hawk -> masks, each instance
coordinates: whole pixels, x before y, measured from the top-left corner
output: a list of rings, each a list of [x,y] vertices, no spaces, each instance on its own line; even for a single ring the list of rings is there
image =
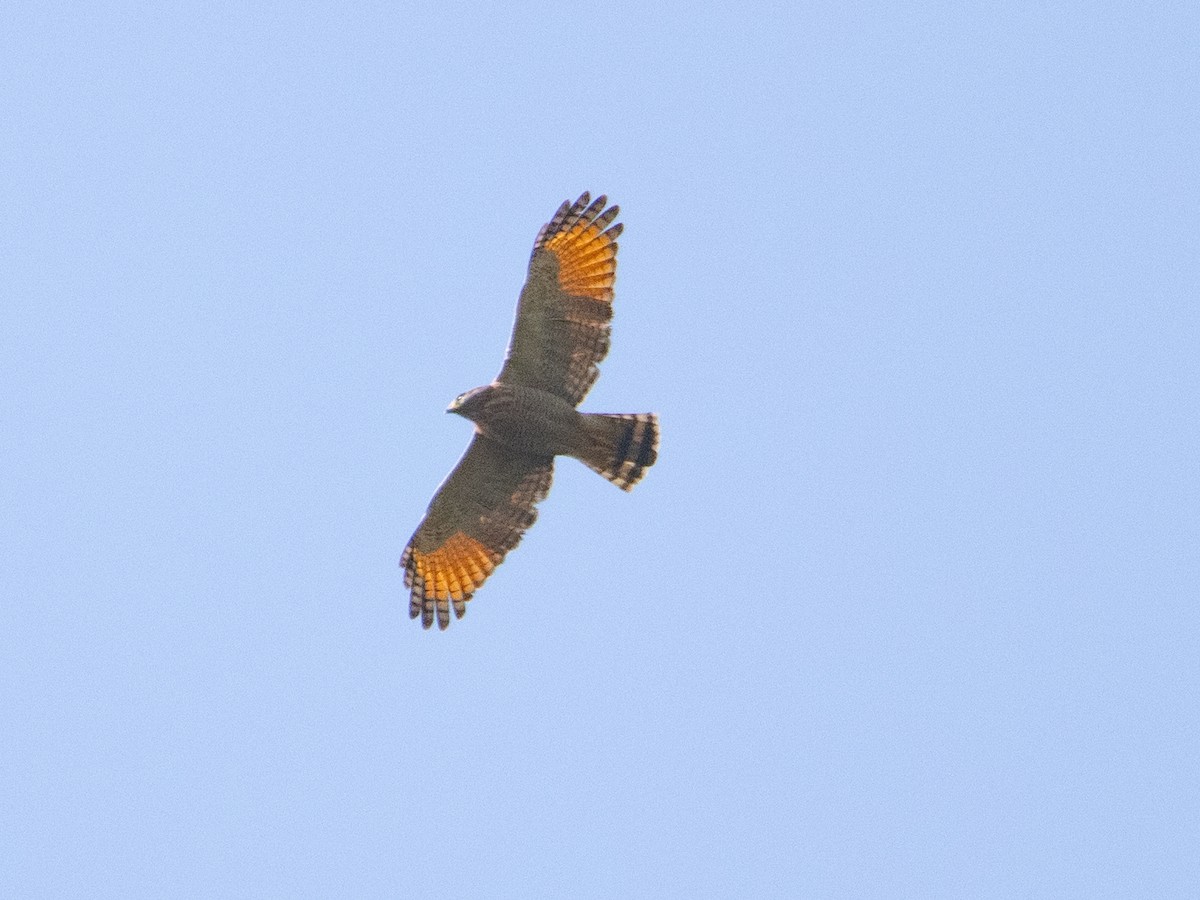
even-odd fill
[[[436,615],[439,630],[449,626],[451,606],[459,619],[465,614],[466,604],[537,518],[536,504],[548,494],[556,455],[572,456],[628,492],[657,460],[659,424],[656,414],[582,414],[576,409],[598,377],[598,366],[609,349],[618,237],[624,227],[615,221],[620,208],[585,192],[574,203],[564,202],[536,237],[505,361],[495,381],[460,394],[446,410],[474,421],[475,433],[463,457],[441,485],[399,560],[410,595],[410,618],[421,617],[423,628],[430,628]]]

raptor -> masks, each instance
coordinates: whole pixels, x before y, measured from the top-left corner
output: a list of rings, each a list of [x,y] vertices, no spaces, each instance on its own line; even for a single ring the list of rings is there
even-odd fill
[[[549,492],[556,455],[572,456],[628,492],[657,460],[659,426],[656,414],[586,414],[577,409],[599,374],[598,366],[609,350],[617,251],[619,207],[584,193],[574,203],[564,202],[536,237],[505,362],[494,382],[460,394],[447,409],[472,421],[476,431],[463,457],[441,485],[399,560],[410,595],[410,615],[429,629],[436,618],[440,630],[449,626],[451,609],[461,619],[472,596],[536,520],[536,506]]]

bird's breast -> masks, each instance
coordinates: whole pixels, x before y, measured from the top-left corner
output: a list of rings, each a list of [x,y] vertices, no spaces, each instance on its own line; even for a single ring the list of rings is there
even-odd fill
[[[534,388],[496,384],[487,399],[476,422],[480,432],[495,440],[520,451],[540,455],[556,455],[571,452],[577,442],[581,427],[581,416],[571,404],[556,395]]]

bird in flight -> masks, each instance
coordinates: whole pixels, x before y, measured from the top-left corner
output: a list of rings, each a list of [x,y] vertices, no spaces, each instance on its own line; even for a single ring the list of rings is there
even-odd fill
[[[599,375],[598,366],[609,349],[618,237],[624,227],[615,221],[620,208],[585,192],[574,203],[564,202],[536,237],[505,362],[494,382],[460,394],[447,409],[476,423],[474,436],[462,458],[440,486],[399,561],[410,593],[410,618],[421,617],[423,627],[429,629],[436,618],[440,630],[450,625],[450,608],[461,619],[469,600],[537,518],[535,505],[549,493],[555,456],[571,455],[628,492],[657,459],[659,428],[656,414],[583,414],[576,409]]]

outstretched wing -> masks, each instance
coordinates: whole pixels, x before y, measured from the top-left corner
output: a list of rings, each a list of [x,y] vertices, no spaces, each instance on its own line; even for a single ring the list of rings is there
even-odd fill
[[[427,513],[405,549],[400,561],[406,584],[410,589],[410,618],[422,617],[423,627],[430,628],[436,612],[439,629],[445,629],[450,622],[449,610],[451,603],[458,618],[463,616],[469,599],[536,520],[535,504],[546,496],[552,480],[553,458],[523,454],[477,434],[458,464],[443,483],[429,505]]]
[[[598,364],[608,352],[618,243],[623,224],[612,224],[619,213],[618,205],[605,209],[606,197],[600,196],[593,203],[585,191],[574,204],[564,202],[553,217],[539,232],[530,261],[528,276],[518,304],[515,324],[506,359],[497,381],[534,387],[553,393],[578,406],[598,376]]]

